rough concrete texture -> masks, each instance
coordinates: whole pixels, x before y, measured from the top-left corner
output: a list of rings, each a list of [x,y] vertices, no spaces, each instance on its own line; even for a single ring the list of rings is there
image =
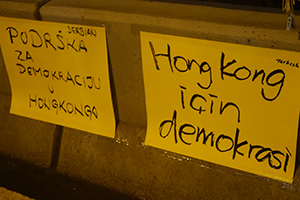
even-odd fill
[[[38,10],[42,4],[43,5],[46,1],[47,3],[47,0],[1,0],[0,3],[0,10],[1,16],[11,17],[18,18],[32,19],[36,19],[40,17],[39,14]]]
[[[65,128],[64,135],[62,142],[62,146],[58,171],[67,174],[125,193],[145,199],[234,199],[299,199],[300,192],[299,179],[299,175],[296,175],[295,180],[293,184],[288,184],[228,168],[199,160],[176,154],[162,150],[131,143],[127,141],[117,141],[92,134]],[[137,129],[136,134],[141,130]]]
[[[0,200],[32,200],[32,199],[18,193],[8,190],[4,188],[0,188]]]
[[[2,154],[11,156],[40,166],[47,167],[50,165],[51,156],[52,150],[53,134],[55,126],[50,124],[14,115],[9,114],[10,102],[10,96],[2,93],[0,93],[1,97],[0,112],[0,128],[1,132],[0,143],[0,153]]]
[[[1,120],[0,127],[0,153],[9,156],[44,167],[49,167],[50,165],[52,151],[53,135],[55,127],[54,125],[10,114],[9,113],[11,97],[11,88],[1,52],[0,57],[0,122]],[[12,1],[0,1],[0,16],[33,19],[37,19],[39,15],[38,9],[44,1],[38,0],[21,1],[14,0]]]
[[[143,146],[146,131],[146,116],[139,33],[144,31],[219,41],[279,49],[300,51],[300,42],[297,31],[285,32],[286,16],[279,10],[270,10],[273,12],[263,12],[252,10],[246,10],[249,8],[234,9],[201,5],[188,5],[135,0],[119,1],[91,0],[87,1],[69,0],[62,1],[53,0],[41,8],[41,15],[43,20],[106,27],[113,93],[118,123],[117,131],[115,140],[72,129],[64,128],[59,159],[57,170],[60,172],[146,199],[299,199],[300,193],[299,170],[296,170],[295,180],[292,184],[288,184],[195,159],[179,155],[159,149]],[[300,20],[299,16],[295,16],[296,22]]]

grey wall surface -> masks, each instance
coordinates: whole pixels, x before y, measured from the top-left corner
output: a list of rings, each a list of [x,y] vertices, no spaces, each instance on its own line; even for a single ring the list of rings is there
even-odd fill
[[[59,22],[106,27],[110,74],[113,98],[117,121],[116,137],[112,139],[89,133],[68,128],[61,128],[62,136],[58,155],[53,154],[52,143],[57,140],[55,133],[58,128],[52,125],[16,116],[11,116],[8,112],[10,101],[10,92],[8,79],[3,62],[0,58],[1,94],[1,121],[0,125],[1,134],[0,143],[6,143],[4,147],[0,146],[0,152],[17,157],[25,161],[40,163],[46,167],[50,166],[51,160],[57,160],[56,172],[65,174],[108,187],[121,192],[145,199],[299,199],[300,193],[299,170],[296,170],[295,179],[292,184],[285,183],[214,164],[144,145],[147,121],[142,69],[140,41],[140,31],[159,33],[262,47],[300,51],[300,40],[298,40],[298,31],[285,32],[286,16],[279,10],[253,10],[243,7],[232,9],[228,7],[221,7],[210,4],[193,5],[133,0],[119,1],[91,0],[87,1],[69,0],[52,0],[41,7],[40,13],[31,16],[40,16],[43,21]],[[7,9],[5,1],[0,1],[0,9]],[[10,145],[18,145],[20,150],[14,150]],[[35,154],[35,159],[31,158],[29,154]],[[299,16],[295,16],[296,22],[300,20]]]

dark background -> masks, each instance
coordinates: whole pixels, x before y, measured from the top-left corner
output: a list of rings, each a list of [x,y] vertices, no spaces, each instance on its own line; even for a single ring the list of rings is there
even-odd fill
[[[268,7],[274,7],[281,8],[282,6],[282,1],[280,0],[197,0],[200,1],[219,2],[224,3],[236,4],[243,5],[257,6]]]
[[[201,2],[208,2],[215,3],[230,4],[247,6],[273,8],[278,8],[282,9],[282,0],[153,0],[156,1],[175,3],[194,4],[201,4]],[[294,9],[295,10],[300,10],[300,1],[296,0],[295,0]]]
[[[227,3],[234,4],[245,5],[254,6],[267,7],[282,8],[282,0],[199,0],[202,1],[216,2]],[[300,7],[300,1],[296,0],[295,1],[294,9],[299,9]]]

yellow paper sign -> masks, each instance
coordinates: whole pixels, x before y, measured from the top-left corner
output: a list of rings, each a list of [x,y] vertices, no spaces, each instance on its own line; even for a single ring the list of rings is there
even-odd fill
[[[276,50],[218,42],[150,33],[141,32],[142,57],[148,122],[147,127],[146,144],[152,146],[252,173],[288,182],[292,182],[295,164],[298,122],[299,117],[300,53]]]
[[[12,94],[11,113],[27,117],[73,128],[109,137],[114,137],[115,129],[115,120],[111,97],[108,68],[105,28],[56,23],[7,18],[0,17],[0,43],[12,90]]]

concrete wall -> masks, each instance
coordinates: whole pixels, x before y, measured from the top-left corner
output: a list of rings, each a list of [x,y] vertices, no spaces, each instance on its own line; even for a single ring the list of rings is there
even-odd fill
[[[285,183],[247,173],[154,148],[143,145],[146,132],[146,115],[139,32],[144,31],[249,45],[254,46],[300,51],[300,42],[297,31],[285,32],[286,16],[279,10],[250,10],[246,7],[233,7],[216,4],[197,3],[200,5],[182,4],[131,0],[121,1],[91,0],[87,1],[71,0],[52,0],[41,7],[40,14],[33,14],[36,10],[28,8],[27,12],[37,20],[39,15],[43,21],[61,22],[106,27],[110,67],[113,100],[116,111],[117,125],[116,138],[112,139],[68,128],[48,124],[8,114],[10,102],[10,89],[2,58],[0,59],[1,107],[0,113],[1,123],[0,152],[27,161],[40,164],[45,167],[51,167],[62,173],[111,188],[127,194],[147,199],[300,199],[300,171],[296,170],[295,179],[292,184]],[[1,1],[0,9],[8,10],[17,17],[30,18],[29,15],[18,16],[18,12],[5,1]],[[25,4],[32,5],[35,9],[39,4],[36,0],[31,3],[27,0]],[[296,16],[296,22],[300,22],[300,17]],[[17,150],[12,146],[18,146]]]

